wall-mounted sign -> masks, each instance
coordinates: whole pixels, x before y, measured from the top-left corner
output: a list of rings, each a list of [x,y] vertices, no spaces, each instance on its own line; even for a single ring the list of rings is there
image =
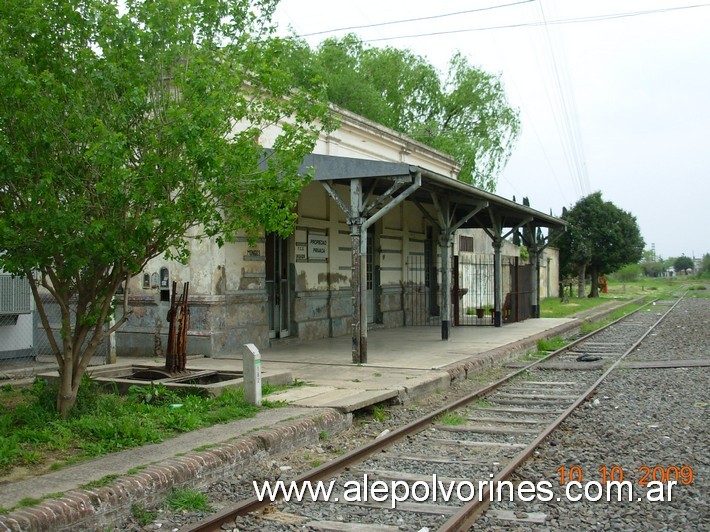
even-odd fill
[[[308,236],[307,250],[308,260],[328,260],[328,236],[325,234],[320,234],[309,231]]]
[[[306,228],[302,227],[297,227],[295,233],[295,262],[307,262],[308,258],[307,251],[307,246],[308,232]]]
[[[295,247],[295,262],[307,262],[307,244],[304,242],[296,242]]]

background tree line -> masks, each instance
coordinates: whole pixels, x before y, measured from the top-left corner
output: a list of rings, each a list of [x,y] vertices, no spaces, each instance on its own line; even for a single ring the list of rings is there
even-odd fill
[[[294,47],[290,49],[291,57],[284,61],[300,85],[309,91],[323,85],[329,101],[342,107],[409,136],[427,145],[451,155],[462,165],[459,179],[494,193],[499,172],[504,168],[519,133],[520,125],[518,111],[510,106],[500,76],[486,72],[470,63],[466,56],[456,53],[450,59],[447,72],[441,74],[424,58],[409,51],[390,47],[379,48],[366,45],[356,36],[351,34],[339,39],[327,39],[313,50],[305,41],[294,38]]]

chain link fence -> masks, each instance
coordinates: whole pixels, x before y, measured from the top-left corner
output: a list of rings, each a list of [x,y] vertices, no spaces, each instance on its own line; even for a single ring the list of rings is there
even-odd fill
[[[32,297],[28,279],[0,272],[0,371],[35,365],[57,367],[56,359],[53,353],[48,335],[43,325],[35,302]],[[61,346],[61,314],[58,305],[48,296],[43,296],[42,303],[47,315],[51,333],[57,343]],[[107,337],[92,358],[91,365],[105,364],[109,352],[109,342]],[[76,309],[70,307],[73,323],[76,316]]]

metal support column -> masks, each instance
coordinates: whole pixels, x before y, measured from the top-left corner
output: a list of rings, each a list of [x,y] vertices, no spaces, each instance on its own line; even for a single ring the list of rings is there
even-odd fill
[[[502,236],[496,235],[493,239],[492,245],[494,250],[494,327],[502,327],[502,306],[503,302],[502,283],[502,245],[503,241]]]
[[[532,245],[529,250],[530,261],[532,266],[531,271],[531,318],[540,318],[539,303],[539,272],[540,266],[539,253],[536,245]]]
[[[452,233],[448,230],[440,235],[439,241],[441,256],[441,278],[442,288],[441,329],[441,340],[448,340],[450,332],[451,322],[451,263],[450,259],[452,248]]]
[[[350,214],[348,222],[350,226],[352,263],[351,268],[352,305],[353,309],[352,322],[352,360],[354,364],[362,363],[361,359],[362,293],[360,285],[362,265],[361,260],[361,250],[362,220],[360,216],[362,197],[362,179],[352,179],[350,183]]]
[[[360,314],[359,363],[367,363],[368,318],[367,274],[367,243],[368,233],[366,224],[361,224],[360,229],[361,233],[360,238],[359,256],[360,272],[359,288]]]

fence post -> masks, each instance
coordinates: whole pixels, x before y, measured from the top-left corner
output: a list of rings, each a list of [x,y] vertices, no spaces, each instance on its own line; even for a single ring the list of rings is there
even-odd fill
[[[261,360],[260,353],[254,344],[244,344],[243,356],[244,395],[247,402],[259,406],[261,405],[262,396],[261,387]]]

